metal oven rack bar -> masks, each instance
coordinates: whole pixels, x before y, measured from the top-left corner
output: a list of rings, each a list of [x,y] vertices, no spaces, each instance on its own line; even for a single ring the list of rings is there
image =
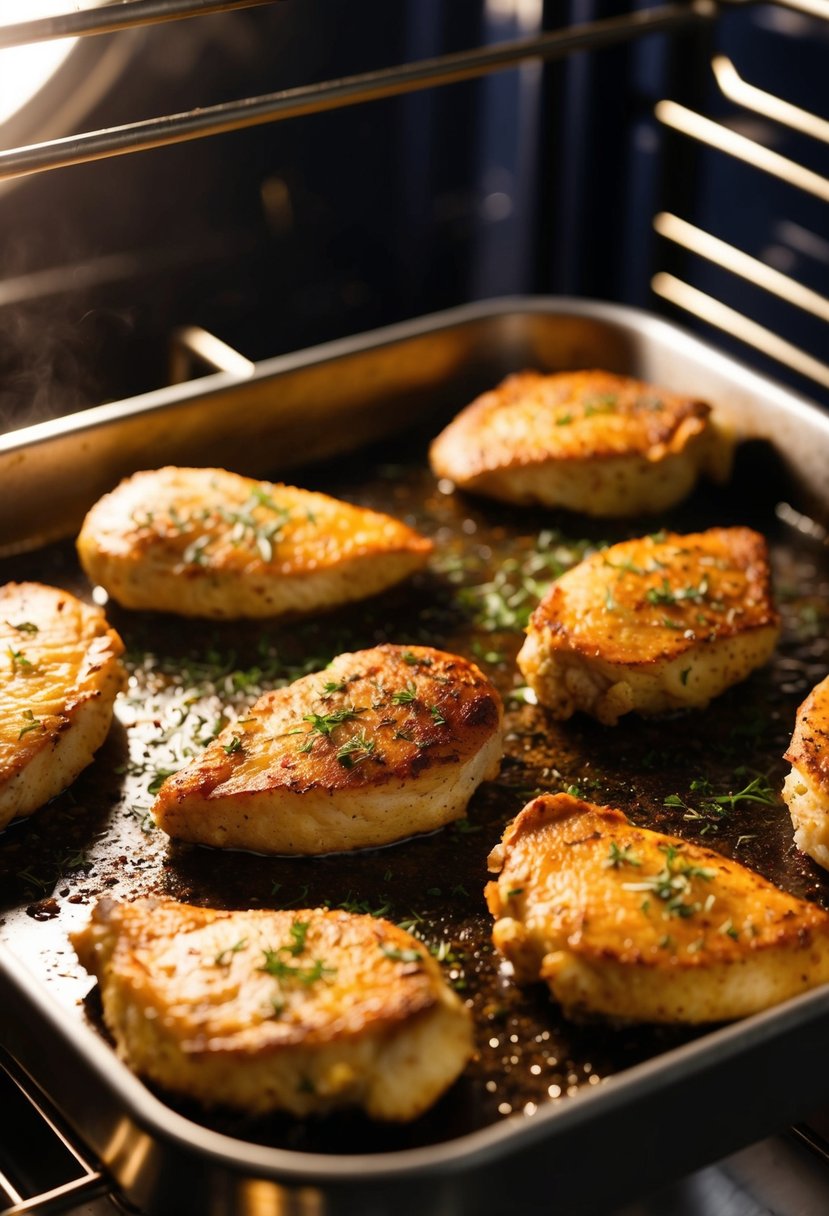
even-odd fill
[[[750,167],[824,203],[829,203],[829,178],[734,128],[729,121],[717,121],[672,100],[661,100],[655,110],[657,121],[667,130]],[[791,277],[709,232],[703,231],[676,214],[662,211],[654,217],[653,228],[667,242],[688,254],[721,267],[744,283],[757,287],[788,305],[829,324],[829,299]],[[657,296],[763,353],[822,387],[829,388],[829,365],[736,309],[673,274],[662,270],[655,272],[650,285]],[[745,80],[728,56],[714,55],[709,65],[720,97],[736,108],[735,115],[761,119],[824,145],[829,144],[829,122]],[[829,22],[829,5],[823,0],[788,0],[783,6]]]

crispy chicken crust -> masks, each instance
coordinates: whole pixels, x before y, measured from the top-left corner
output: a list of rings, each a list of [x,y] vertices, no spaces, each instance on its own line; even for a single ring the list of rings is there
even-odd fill
[[[428,647],[387,645],[339,656],[325,669],[261,697],[245,719],[227,727],[192,764],[165,780],[153,809],[158,825],[171,836],[207,845],[286,854],[319,854],[377,846],[435,829],[463,815],[476,786],[497,776],[501,758],[503,707],[496,689],[472,662]]]
[[[596,516],[627,516],[661,511],[682,500],[692,490],[700,471],[726,481],[730,468],[732,443],[723,430],[712,423],[710,407],[701,401],[671,393],[635,379],[596,370],[545,375],[529,371],[512,375],[467,406],[433,442],[429,457],[436,476],[448,478],[462,488],[508,502],[563,507]]]
[[[558,578],[532,615],[517,664],[540,701],[557,718],[565,719],[581,709],[609,726],[630,710],[649,715],[680,708],[704,708],[712,699],[769,660],[779,635],[780,621],[772,599],[768,553],[763,537],[749,529],[735,526],[686,535],[669,533],[623,542],[593,554]]]
[[[829,868],[829,677],[825,677],[812,691],[798,709],[792,740],[785,757],[793,766],[785,781],[782,793],[788,805],[795,830],[795,844],[824,868]]]
[[[490,855],[489,865],[499,877],[485,888],[488,906],[496,921],[492,937],[498,950],[512,963],[518,983],[544,980],[568,1017],[602,1016],[622,1021],[700,1023],[740,1018],[829,981],[829,915],[816,906],[782,892],[757,874],[714,852],[631,824],[620,811],[559,794],[539,796],[524,808]]]
[[[471,1018],[423,944],[392,924],[370,916],[320,909],[227,912],[147,898],[126,904],[102,898],[86,927],[71,936],[82,965],[99,980],[105,1020],[115,1039],[118,1054],[134,1071],[174,1092],[195,1098],[209,1106],[224,1105],[255,1114],[281,1110],[303,1117],[345,1106],[362,1106],[374,1119],[411,1120],[426,1110],[459,1075],[472,1052]]]
[[[322,610],[371,596],[392,586],[426,564],[432,549],[431,541],[391,517],[306,490],[250,479],[225,470],[169,467],[134,474],[95,504],[87,515],[76,544],[83,570],[125,608],[167,611],[188,617],[223,618],[260,618]]]
[[[14,818],[30,814],[72,783],[90,762],[110,730],[114,700],[126,678],[119,659],[124,647],[117,633],[108,626],[101,609],[88,606],[63,590],[35,583],[11,583],[0,588],[0,829]]]

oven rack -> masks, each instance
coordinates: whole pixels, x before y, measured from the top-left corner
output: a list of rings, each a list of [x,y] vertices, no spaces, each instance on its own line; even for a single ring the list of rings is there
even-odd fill
[[[510,42],[481,47],[336,79],[0,151],[0,181],[63,167],[156,148],[481,77],[531,61],[550,62],[580,51],[590,51],[634,41],[652,33],[702,35],[692,66],[681,73],[696,102],[703,95],[698,69],[710,70],[719,99],[734,108],[726,120],[714,120],[684,101],[665,97],[655,105],[655,118],[666,134],[737,161],[824,202],[829,202],[829,178],[736,129],[742,115],[829,145],[829,121],[746,81],[729,57],[711,52],[703,39],[729,9],[749,7],[744,0],[677,0],[558,29]],[[687,221],[676,209],[659,211],[652,224],[668,259],[681,273],[658,267],[649,279],[652,296],[726,333],[824,389],[829,389],[829,363],[688,282],[694,258],[728,271],[740,285],[766,293],[789,308],[829,322],[829,299],[779,269]],[[128,0],[119,3],[0,26],[0,49],[31,42],[61,38],[112,35],[139,27],[280,3],[276,0]],[[829,0],[774,0],[774,6],[829,23]]]

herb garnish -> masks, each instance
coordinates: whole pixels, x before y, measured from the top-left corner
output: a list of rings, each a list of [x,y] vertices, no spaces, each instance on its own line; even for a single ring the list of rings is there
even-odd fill
[[[229,744],[222,745],[222,748],[225,753],[230,756],[242,750],[242,742],[238,735],[234,734]]]
[[[244,949],[248,941],[247,936],[236,942],[232,945],[218,952],[214,959],[215,966],[226,966],[231,960],[232,956]]]
[[[358,763],[367,759],[375,753],[376,747],[375,741],[368,738],[364,729],[359,734],[354,736],[339,748],[335,758],[342,766],[349,769]]]
[[[665,902],[667,915],[689,918],[702,906],[698,903],[688,902],[687,898],[691,892],[692,880],[697,879],[709,882],[716,875],[713,869],[686,862],[681,856],[681,846],[659,844],[658,848],[665,853],[665,864],[656,874],[645,877],[640,881],[623,884],[624,889],[632,891],[650,892]]]
[[[391,700],[394,704],[401,705],[412,704],[417,698],[417,690],[413,680],[407,683],[404,689],[394,692],[391,696]]]
[[[663,576],[662,586],[649,588],[646,592],[646,600],[652,604],[674,604],[685,601],[699,602],[705,598],[709,588],[707,576],[703,575],[698,586],[689,586],[682,588],[671,588],[668,578]]]
[[[11,647],[7,647],[7,652],[11,660],[13,673],[17,674],[18,668],[23,671],[30,671],[33,667],[33,663],[27,658],[23,652],[19,650],[15,650]]]
[[[14,623],[7,620],[4,622],[11,628],[20,633],[31,634],[37,634],[39,631],[39,627],[35,624],[31,622],[25,621],[18,623]]]
[[[403,949],[391,946],[384,942],[380,943],[380,949],[384,956],[391,960],[406,963],[421,962],[423,957],[421,953],[414,949]]]
[[[328,967],[319,958],[307,966],[291,963],[285,956],[296,958],[304,952],[310,922],[294,922],[290,928],[291,944],[280,946],[275,950],[269,949],[263,950],[264,962],[260,970],[278,979],[294,980],[304,985],[309,985],[328,975],[335,975],[335,969]]]
[[[366,712],[366,708],[356,708],[352,706],[335,710],[328,714],[321,715],[313,713],[304,715],[303,720],[310,723],[311,729],[308,733],[312,734],[317,733],[326,737],[330,737],[335,728],[345,722],[354,719],[360,714]]]
[[[18,735],[18,740],[22,739],[29,732],[39,727],[41,730],[45,730],[42,721],[36,718],[31,709],[23,710],[22,716],[26,723],[21,729]]]
[[[619,847],[615,841],[611,841],[608,857],[604,860],[603,865],[606,868],[619,868],[624,864],[630,865],[636,867],[640,867],[642,863],[640,859],[632,852],[629,846]]]
[[[691,792],[703,795],[697,806],[690,805],[677,794],[668,795],[664,800],[663,805],[669,808],[682,810],[684,819],[689,821],[698,820],[708,821],[701,831],[704,833],[716,827],[719,821],[740,803],[745,801],[765,805],[777,805],[777,796],[766,775],[758,774],[753,777],[741,790],[715,795],[707,778],[695,778],[691,783]],[[736,774],[745,776],[745,769],[738,769]]]

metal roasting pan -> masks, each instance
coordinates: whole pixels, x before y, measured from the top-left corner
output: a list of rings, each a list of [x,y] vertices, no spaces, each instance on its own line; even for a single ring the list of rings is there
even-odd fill
[[[163,687],[150,691],[153,657],[165,668],[231,647],[238,667],[275,650],[299,666],[315,647],[330,653],[380,640],[425,641],[481,656],[511,704],[503,779],[472,799],[467,833],[455,829],[354,857],[291,861],[169,845],[139,819],[148,766],[134,763],[135,723],[122,717],[93,764],[68,793],[0,835],[0,1044],[116,1181],[127,1201],[152,1216],[240,1213],[263,1216],[499,1216],[549,1210],[593,1216],[804,1117],[829,1098],[829,998],[821,989],[736,1024],[696,1031],[565,1025],[543,992],[516,990],[486,947],[490,924],[481,896],[487,852],[533,788],[562,789],[574,782],[596,801],[614,802],[636,819],[734,855],[796,893],[829,906],[829,878],[794,849],[783,803],[744,808],[715,823],[666,809],[665,795],[675,791],[691,802],[690,781],[702,770],[720,790],[734,771],[764,771],[779,790],[795,706],[829,667],[829,416],[662,320],[626,307],[539,297],[476,304],[260,363],[248,378],[219,374],[0,436],[0,581],[35,577],[90,596],[70,544],[85,509],[125,473],[166,463],[213,464],[292,480],[394,511],[436,535],[437,569],[377,602],[304,626],[202,626],[110,609],[112,623],[123,633],[146,704],[163,719]],[[384,1129],[351,1115],[303,1127],[279,1118],[263,1124],[196,1109],[146,1086],[117,1060],[101,1026],[95,992],[77,966],[66,936],[106,891],[127,898],[150,891],[222,906],[300,906],[387,897],[394,920],[413,909],[424,940],[447,939],[449,976],[468,981],[480,1052],[470,1071],[428,1117],[408,1129]],[[468,617],[476,586],[508,559],[530,560],[538,536],[615,540],[664,525],[687,531],[718,522],[747,522],[769,534],[784,619],[784,638],[774,663],[701,714],[607,728],[588,722],[553,724],[520,697],[513,662],[519,632]],[[733,481],[724,491],[701,485],[689,503],[660,519],[614,524],[477,502],[435,486],[423,461],[428,438],[475,393],[526,366],[546,370],[601,366],[708,399],[728,417],[740,440]]]

